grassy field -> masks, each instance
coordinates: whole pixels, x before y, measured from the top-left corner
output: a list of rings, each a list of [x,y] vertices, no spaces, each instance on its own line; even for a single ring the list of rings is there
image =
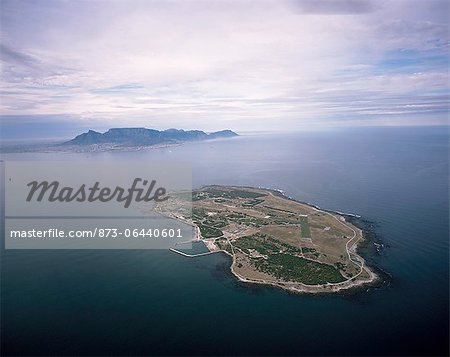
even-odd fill
[[[301,227],[301,236],[304,238],[311,238],[311,233],[309,224],[308,219],[308,217],[301,217],[300,221]]]

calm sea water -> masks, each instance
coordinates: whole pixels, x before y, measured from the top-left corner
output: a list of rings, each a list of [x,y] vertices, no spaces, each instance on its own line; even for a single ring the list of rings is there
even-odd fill
[[[293,295],[274,288],[247,285],[237,282],[229,271],[229,258],[219,254],[193,259],[187,259],[166,251],[1,251],[1,310],[2,354],[138,355],[143,354],[256,354],[298,355],[331,354],[335,355],[390,354],[448,354],[449,318],[449,261],[448,128],[387,128],[382,129],[357,129],[326,132],[242,136],[236,139],[188,144],[176,147],[130,153],[67,154],[23,154],[5,155],[4,159],[72,160],[77,159],[120,159],[141,160],[143,165],[152,160],[190,160],[194,169],[193,184],[224,184],[260,186],[282,189],[290,196],[330,209],[358,214],[375,223],[378,235],[387,247],[380,255],[370,254],[370,260],[393,276],[389,286],[348,295],[319,296]]]

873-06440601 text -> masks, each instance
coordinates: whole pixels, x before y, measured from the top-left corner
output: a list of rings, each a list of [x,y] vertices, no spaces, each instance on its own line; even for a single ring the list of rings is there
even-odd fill
[[[5,180],[5,249],[168,249],[182,242],[191,242],[196,236],[195,227],[189,219],[182,221],[176,219],[181,213],[185,217],[190,216],[190,193],[192,189],[192,178],[190,165],[182,162],[167,162],[157,161],[144,164],[135,162],[101,160],[93,162],[86,161],[54,162],[41,161],[37,164],[33,162],[6,161],[4,170]],[[173,211],[160,214],[157,207],[162,204],[171,205],[173,195],[185,193],[189,204],[182,208],[172,205]]]
[[[70,230],[68,231],[56,228],[50,228],[43,230],[36,229],[24,230],[10,230],[9,237],[13,239],[24,238],[123,238],[183,238],[182,230],[179,228],[130,228],[123,229],[113,228],[96,228],[89,230]]]

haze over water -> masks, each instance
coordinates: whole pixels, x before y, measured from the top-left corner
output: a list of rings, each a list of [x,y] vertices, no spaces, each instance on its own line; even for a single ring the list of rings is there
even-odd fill
[[[386,247],[379,255],[370,248],[367,259],[393,276],[390,286],[346,295],[291,295],[279,289],[238,283],[229,270],[229,258],[220,253],[195,259],[187,259],[167,251],[109,251],[105,250],[65,251],[2,251],[2,345],[6,354],[187,354],[335,354],[448,354],[449,276],[448,127],[418,128],[365,128],[306,133],[250,135],[228,140],[207,141],[139,152],[93,153],[7,154],[2,159],[19,160],[32,158],[38,160],[140,160],[144,166],[155,160],[186,160],[192,162],[194,186],[210,184],[261,186],[283,190],[295,199],[313,203],[323,208],[358,214],[376,225],[376,232]]]

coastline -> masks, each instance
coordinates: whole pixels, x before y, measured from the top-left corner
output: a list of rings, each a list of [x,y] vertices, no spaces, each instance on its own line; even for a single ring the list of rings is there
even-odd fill
[[[360,248],[363,243],[369,244],[371,235],[361,225],[354,222],[362,217],[358,215],[349,213],[348,214],[320,208],[320,207],[310,203],[300,201],[286,195],[282,190],[261,187],[257,187],[280,197],[308,206],[318,211],[326,213],[332,216],[341,223],[354,231],[354,237],[347,242],[347,244],[351,243],[347,250],[350,260],[361,267],[360,273],[342,282],[316,285],[309,285],[297,282],[277,282],[260,279],[251,279],[241,275],[235,271],[236,260],[235,255],[225,250],[218,248],[211,239],[200,238],[210,253],[222,252],[233,258],[229,268],[231,272],[240,282],[274,286],[293,293],[311,293],[315,294],[328,293],[339,293],[358,290],[383,285],[385,273],[373,265],[367,264],[367,260]],[[370,277],[363,279],[357,279],[365,271]],[[352,260],[351,254],[357,256],[358,262]],[[254,189],[254,187],[242,186],[245,188]],[[356,227],[356,230],[351,227]],[[351,241],[356,238],[354,242]]]
[[[369,274],[370,278],[366,280],[353,281],[357,276],[341,283],[337,283],[322,285],[310,285],[294,282],[285,282],[281,283],[279,282],[265,281],[253,279],[249,279],[240,275],[234,270],[235,262],[234,256],[225,250],[211,250],[209,246],[202,240],[209,252],[213,253],[218,252],[222,252],[231,257],[232,261],[230,265],[230,271],[240,282],[274,286],[293,293],[300,293],[317,294],[341,293],[350,290],[363,289],[380,285],[381,281],[381,277],[374,271],[373,267],[366,264],[366,260],[362,256],[358,254],[363,260],[365,269]],[[357,248],[356,242],[354,247]]]

